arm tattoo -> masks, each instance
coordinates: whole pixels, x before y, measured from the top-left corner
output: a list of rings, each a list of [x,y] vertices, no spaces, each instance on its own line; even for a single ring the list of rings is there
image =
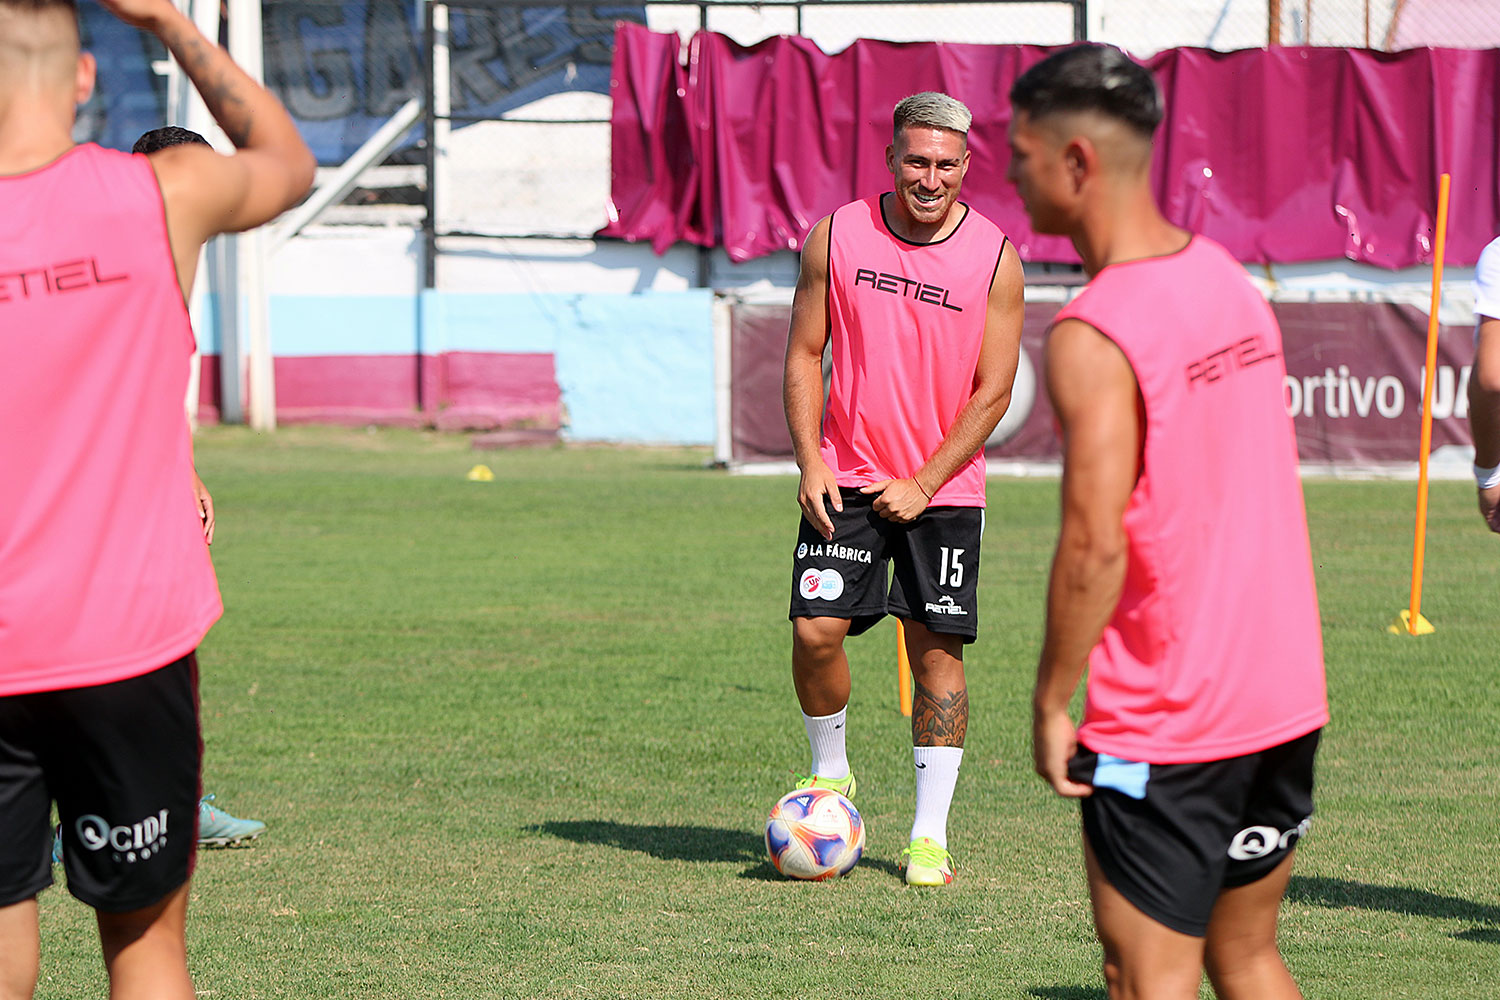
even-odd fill
[[[969,712],[969,704],[966,688],[938,695],[918,682],[914,687],[912,722],[913,744],[917,746],[952,746],[961,748],[965,741]]]
[[[236,148],[243,148],[249,140],[252,118],[234,75],[221,69],[213,74],[213,57],[218,54],[217,46],[212,46],[205,39],[186,32],[172,32],[164,41],[172,52],[176,54],[184,70],[193,81],[209,110]]]

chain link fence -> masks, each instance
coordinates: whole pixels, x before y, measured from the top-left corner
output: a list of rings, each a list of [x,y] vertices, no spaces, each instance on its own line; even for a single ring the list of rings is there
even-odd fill
[[[1273,0],[1268,5],[1269,44],[1354,47],[1393,51],[1425,47],[1488,48],[1500,47],[1500,5],[1490,0]]]
[[[680,35],[684,46],[696,30],[716,31],[747,47],[776,34],[801,35],[831,53],[860,38],[998,44],[1062,44],[1082,38],[1113,42],[1140,56],[1180,45],[1229,50],[1279,44],[1397,49],[1436,44],[1500,48],[1500,4],[1490,0],[1087,0],[912,3],[895,0],[786,0],[758,3],[709,0],[622,6],[533,0],[465,0],[448,6],[449,79],[433,83],[453,94],[453,108],[432,125],[443,140],[433,155],[433,236],[466,234],[520,237],[587,238],[602,225],[610,178],[608,69],[614,19],[626,19]]]

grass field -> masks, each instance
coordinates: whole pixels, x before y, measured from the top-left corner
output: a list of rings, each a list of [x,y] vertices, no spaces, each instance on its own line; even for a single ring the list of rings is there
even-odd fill
[[[850,647],[856,675],[849,736],[869,832],[865,862],[833,885],[785,882],[762,857],[761,821],[808,754],[789,680],[787,603],[796,512],[790,478],[733,477],[705,469],[705,451],[574,448],[481,455],[451,435],[291,428],[269,438],[218,428],[199,436],[199,468],[217,498],[219,530],[214,552],[227,612],[202,646],[205,783],[233,813],[266,819],[271,830],[250,848],[201,853],[190,918],[191,963],[201,997],[218,998],[1000,998],[1104,1000],[1076,841],[1076,808],[1053,797],[1029,771],[1027,706],[1056,517],[1055,482],[993,480],[981,582],[981,639],[968,653],[973,719],[950,832],[960,880],[946,890],[908,890],[894,870],[912,811],[909,731],[895,707],[894,627],[887,623]],[[1463,1000],[1500,997],[1500,870],[1496,818],[1500,781],[1500,541],[1482,530],[1469,485],[1440,482],[1433,491],[1424,610],[1438,631],[1421,639],[1388,635],[1383,627],[1408,600],[1414,484],[1309,482],[1307,490],[1325,629],[1333,717],[1320,754],[1319,819],[1300,853],[1284,921],[1284,953],[1310,998]],[[58,887],[43,895],[43,999],[105,995],[91,915]],[[492,464],[497,481],[471,484],[463,474],[477,460]]]

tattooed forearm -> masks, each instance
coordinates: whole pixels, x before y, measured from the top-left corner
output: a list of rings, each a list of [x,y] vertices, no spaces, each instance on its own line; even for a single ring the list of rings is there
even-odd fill
[[[920,683],[915,683],[912,705],[912,732],[914,746],[942,746],[963,747],[968,723],[969,706],[966,688],[940,693],[933,692]]]
[[[194,84],[210,112],[236,148],[244,148],[250,141],[252,115],[245,98],[244,85],[253,83],[218,47],[211,44],[195,30],[186,30],[186,25],[174,25],[163,33],[163,40]]]

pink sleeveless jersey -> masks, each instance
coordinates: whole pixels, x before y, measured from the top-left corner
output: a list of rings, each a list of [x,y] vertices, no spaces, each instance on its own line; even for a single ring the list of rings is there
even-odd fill
[[[148,159],[82,144],[38,171],[0,178],[0,545],[0,695],[95,685],[142,674],[191,652],[222,611],[193,493],[191,441],[183,407],[193,340],[170,252],[161,193]]]
[[[998,227],[969,207],[956,229],[945,240],[930,244],[911,244],[894,235],[883,221],[880,195],[848,204],[831,216],[828,304],[832,350],[832,377],[820,451],[841,486],[855,487],[915,474],[937,448],[970,397],[986,322],[989,293],[1006,239]],[[981,449],[933,494],[932,505],[983,507],[985,503],[985,460]]]
[[[1270,308],[1231,256],[1218,244],[1198,235],[1176,255],[1108,266],[1057,316],[1090,323],[1120,347],[1135,372],[1144,404],[1145,436],[1140,475],[1123,518],[1129,542],[1127,574],[1118,607],[1091,656],[1085,717],[1078,736],[1089,748],[1131,760],[1164,763],[1216,760],[1259,751],[1310,732],[1328,721],[1320,624],[1293,429],[1283,404],[1284,365],[1280,332]]]

